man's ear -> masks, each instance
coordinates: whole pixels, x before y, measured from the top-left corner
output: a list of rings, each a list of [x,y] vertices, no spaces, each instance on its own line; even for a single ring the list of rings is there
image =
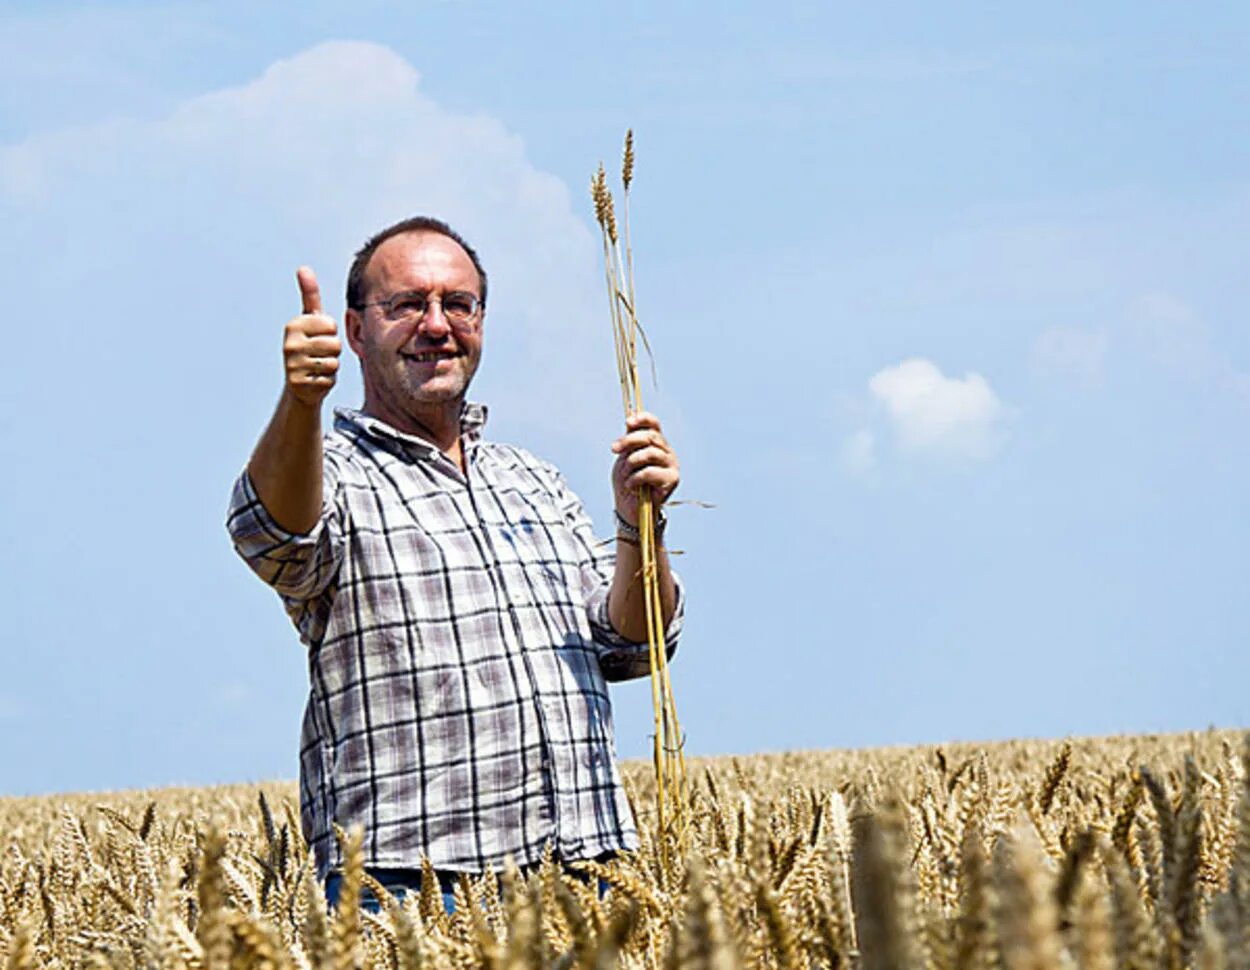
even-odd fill
[[[345,310],[344,321],[344,330],[349,345],[359,358],[363,355],[363,317],[357,310],[349,308]]]

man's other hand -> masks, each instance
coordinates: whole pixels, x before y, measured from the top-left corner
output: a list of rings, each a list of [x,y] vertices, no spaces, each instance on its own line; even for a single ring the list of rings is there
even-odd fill
[[[671,495],[680,482],[680,469],[676,455],[664,437],[658,418],[647,412],[637,412],[626,419],[626,433],[612,444],[612,451],[617,455],[612,474],[616,510],[631,526],[638,523],[638,493],[643,486],[651,487],[653,500],[657,507]]]
[[[286,324],[283,348],[286,379],[285,390],[299,402],[311,408],[318,408],[335,383],[342,348],[335,321],[323,312],[318,282],[312,269],[305,266],[298,269],[297,278],[302,300],[302,312]]]

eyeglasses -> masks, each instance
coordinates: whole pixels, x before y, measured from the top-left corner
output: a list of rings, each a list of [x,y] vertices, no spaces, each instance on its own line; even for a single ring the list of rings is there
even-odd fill
[[[448,322],[457,325],[466,325],[474,319],[481,308],[481,302],[477,296],[469,292],[455,291],[445,294],[440,298],[431,296],[425,293],[415,291],[398,293],[383,300],[360,304],[356,309],[362,310],[371,306],[378,306],[389,321],[400,323],[415,323],[423,319],[432,304],[438,304]]]

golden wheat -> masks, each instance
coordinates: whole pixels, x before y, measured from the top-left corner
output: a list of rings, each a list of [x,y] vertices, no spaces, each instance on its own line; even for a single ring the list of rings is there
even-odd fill
[[[1165,970],[1245,966],[1249,948],[1250,794],[1242,740],[1229,732],[1192,735],[780,755],[690,760],[702,782],[688,795],[689,845],[682,851],[659,830],[654,773],[643,763],[624,766],[644,836],[644,848],[628,858],[583,867],[610,887],[603,897],[549,860],[530,876],[509,867],[500,878],[462,879],[456,912],[447,915],[433,878],[428,891],[398,903],[364,873],[360,831],[342,833],[347,861],[340,907],[330,912],[298,829],[294,785],[278,784],[0,800],[0,968],[274,968],[283,970],[445,968],[890,968],[1051,968]],[[362,886],[384,899],[379,914],[361,911]]]

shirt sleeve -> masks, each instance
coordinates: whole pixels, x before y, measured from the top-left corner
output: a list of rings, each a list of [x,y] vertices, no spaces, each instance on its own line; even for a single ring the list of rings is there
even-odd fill
[[[292,533],[278,524],[261,502],[248,472],[244,470],[235,482],[226,521],[226,526],[238,554],[259,577],[289,601],[306,601],[322,595],[335,579],[342,563],[345,544],[344,511],[339,477],[336,466],[327,455],[323,463],[323,505],[320,518],[307,534]]]
[[[611,625],[608,610],[608,598],[615,567],[615,543],[600,541],[595,537],[592,523],[581,501],[568,487],[561,474],[553,468],[559,500],[563,514],[577,538],[581,553],[581,572],[588,619],[593,639],[599,650],[599,663],[605,680],[619,681],[648,676],[650,671],[649,644],[623,638]],[[664,632],[666,656],[671,660],[676,650],[684,619],[684,586],[675,571],[673,576],[676,592],[674,613]]]

